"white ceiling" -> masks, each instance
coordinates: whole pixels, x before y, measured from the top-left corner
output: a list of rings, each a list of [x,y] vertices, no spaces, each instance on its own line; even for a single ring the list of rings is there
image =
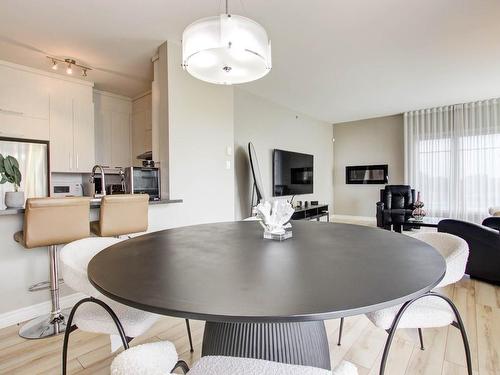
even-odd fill
[[[273,52],[273,69],[266,77],[253,83],[243,85],[244,89],[298,111],[329,122],[339,122],[399,113],[408,110],[500,96],[500,0],[229,0],[232,11],[253,18],[265,27],[272,40]],[[198,18],[217,14],[222,8],[222,0],[43,0],[1,0],[0,5],[0,58],[35,67],[50,70],[45,54],[72,58],[97,68],[88,75],[99,88],[132,97],[149,89],[152,76],[151,58],[157,46],[165,40],[180,42],[182,31],[186,25]]]

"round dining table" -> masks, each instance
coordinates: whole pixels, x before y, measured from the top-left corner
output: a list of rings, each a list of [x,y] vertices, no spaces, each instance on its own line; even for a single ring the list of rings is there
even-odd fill
[[[296,221],[292,222],[293,237],[283,241],[263,239],[263,228],[255,220],[196,225],[154,232],[123,241],[100,252],[89,263],[88,276],[91,283],[105,296],[129,306],[158,314],[206,321],[201,355],[223,355],[264,359],[287,363],[305,365],[331,369],[329,349],[324,320],[361,314],[404,303],[428,292],[445,276],[445,260],[432,246],[408,236],[372,227],[333,223]]]

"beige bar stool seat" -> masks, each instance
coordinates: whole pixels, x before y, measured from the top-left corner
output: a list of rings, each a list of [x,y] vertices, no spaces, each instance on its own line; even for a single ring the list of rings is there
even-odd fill
[[[95,221],[91,222],[90,227],[91,231],[98,236],[103,237],[111,237],[123,235],[128,235],[147,231],[148,225],[148,209],[149,195],[145,194],[122,194],[118,195],[107,195],[101,198],[100,215],[99,221]]]
[[[47,246],[50,265],[49,279],[52,307],[50,315],[37,317],[23,326],[19,333],[22,338],[35,339],[49,337],[64,332],[66,326],[65,317],[60,308],[59,299],[59,273],[57,246],[90,236],[88,224],[90,207],[88,198],[29,198],[26,202],[23,231],[15,234],[14,239],[28,249]]]

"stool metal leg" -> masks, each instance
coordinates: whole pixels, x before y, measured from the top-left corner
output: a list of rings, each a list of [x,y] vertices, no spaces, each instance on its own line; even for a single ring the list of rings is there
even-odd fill
[[[59,279],[58,258],[57,245],[52,245],[48,247],[49,262],[50,264],[49,272],[52,309],[50,314],[36,318],[26,324],[20,329],[19,334],[22,337],[28,339],[38,339],[55,336],[64,332],[66,328],[67,314],[61,312],[59,298]]]

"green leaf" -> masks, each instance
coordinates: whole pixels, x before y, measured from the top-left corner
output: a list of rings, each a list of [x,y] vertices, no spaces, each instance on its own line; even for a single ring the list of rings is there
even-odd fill
[[[18,168],[19,168],[19,164],[16,158],[13,157],[9,155],[8,157],[7,155],[7,158],[10,162],[13,167]]]
[[[0,181],[0,184],[6,184],[4,183],[8,182],[6,177],[2,174]]]
[[[0,154],[0,174],[3,174],[5,172],[4,165],[4,158],[2,154]]]
[[[22,176],[19,169],[17,168],[18,167],[14,168],[15,185],[20,186],[21,180],[22,180]]]
[[[8,156],[4,160],[4,164],[5,172],[7,175],[12,176],[14,173],[12,166],[12,164]]]

